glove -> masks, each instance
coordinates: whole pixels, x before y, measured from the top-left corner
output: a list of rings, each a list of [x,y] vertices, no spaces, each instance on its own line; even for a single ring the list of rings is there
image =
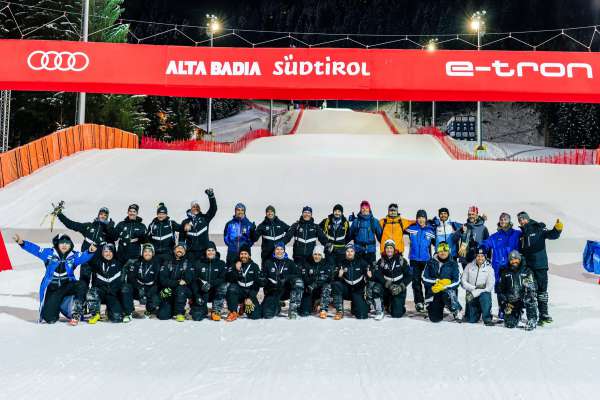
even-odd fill
[[[484,289],[486,288],[486,284],[478,284],[477,286],[476,284],[476,289]]]
[[[445,290],[446,286],[450,285],[451,283],[452,282],[448,279],[438,279],[431,289],[434,294],[442,291]]]
[[[467,243],[463,243],[465,242],[461,243],[458,251],[458,255],[463,258],[466,257],[468,247]]]
[[[250,314],[254,311],[255,307],[253,302],[249,299],[246,299],[245,301],[245,305],[244,310],[246,314]]]
[[[557,220],[553,228],[560,232],[563,230],[564,226],[562,222],[558,219]]]
[[[214,197],[214,190],[211,188],[209,188],[205,190],[205,194],[209,197]]]
[[[466,302],[468,303],[474,300],[474,295],[473,297],[472,291],[471,293],[470,291],[466,293]]]
[[[308,293],[312,293],[315,289],[316,288],[316,284],[314,283],[311,284],[307,286],[307,291]]]
[[[505,315],[509,315],[511,314],[513,309],[513,305],[511,303],[507,303],[505,309]]]
[[[209,292],[211,288],[211,284],[208,282],[207,282],[202,285],[201,290],[204,292]]]
[[[169,298],[172,294],[172,289],[170,288],[165,288],[161,290],[160,295],[161,299],[164,299],[162,300]]]
[[[401,284],[393,284],[391,285],[390,290],[393,296],[396,296],[404,292],[406,288],[406,285],[403,283],[399,283]]]

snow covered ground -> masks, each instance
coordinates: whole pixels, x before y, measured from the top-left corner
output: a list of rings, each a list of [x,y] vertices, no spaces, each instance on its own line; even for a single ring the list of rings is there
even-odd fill
[[[380,399],[404,397],[466,399],[596,399],[596,371],[600,358],[600,287],[554,275],[550,276],[550,308],[556,323],[532,332],[444,322],[436,325],[414,318],[357,321],[349,317],[341,321],[306,318],[295,321],[288,320],[184,323],[137,320],[128,325],[100,324],[96,326],[35,325],[38,287],[43,266],[11,243],[8,250],[16,270],[0,273],[0,399],[62,398],[243,399]],[[219,236],[237,201],[246,202],[250,219],[261,222],[266,204],[274,204],[281,219],[290,222],[297,219],[304,204],[312,205],[317,221],[326,216],[336,202],[344,205],[347,214],[356,210],[361,200],[370,199],[376,215],[382,218],[389,202],[398,202],[403,213],[412,218],[420,207],[434,215],[441,206],[449,207],[453,218],[464,221],[468,205],[477,204],[489,217],[490,231],[500,212],[528,211],[533,218],[552,224],[558,217],[566,223],[562,239],[549,243],[551,264],[569,264],[579,261],[586,239],[600,239],[600,215],[597,211],[600,168],[592,166],[570,166],[450,160],[429,137],[391,135],[372,114],[327,110],[308,113],[296,136],[259,139],[240,154],[224,154],[146,150],[85,151],[45,168],[0,190],[0,229],[38,236],[39,224],[51,201],[66,200],[66,214],[74,220],[90,220],[101,206],[108,206],[115,221],[124,217],[127,204],[138,202],[144,222],[149,222],[159,201],[164,201],[174,219],[182,219],[191,199],[199,199],[203,208],[208,205],[203,188],[214,187],[220,208],[209,232]]]
[[[566,150],[539,146],[535,146],[512,143],[499,143],[487,141],[483,143],[487,146],[487,150],[484,154],[489,157],[497,159],[529,159],[535,157],[553,156],[554,155],[561,154]],[[471,141],[455,140],[455,143],[462,149],[470,154],[474,154],[474,150],[479,144],[475,141]]]

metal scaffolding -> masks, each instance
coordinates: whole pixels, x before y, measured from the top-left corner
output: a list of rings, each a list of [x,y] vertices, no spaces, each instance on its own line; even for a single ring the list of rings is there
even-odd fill
[[[0,153],[3,152],[8,151],[9,126],[10,118],[10,110],[11,90],[2,90],[0,93]]]

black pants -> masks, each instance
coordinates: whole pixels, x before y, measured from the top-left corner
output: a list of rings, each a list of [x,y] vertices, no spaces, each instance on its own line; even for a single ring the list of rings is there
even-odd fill
[[[358,257],[366,262],[370,265],[372,265],[376,260],[376,253],[374,252],[370,253],[364,252],[362,252],[357,254]]]
[[[41,312],[41,319],[48,323],[56,323],[59,319],[60,307],[64,298],[68,296],[74,296],[74,314],[82,315],[82,307],[86,294],[86,287],[84,283],[80,281],[69,281],[60,286],[50,285],[46,291],[44,298],[44,303]]]
[[[330,303],[331,303],[331,284],[327,283],[317,285],[311,292],[305,285],[305,289],[302,295],[302,299],[299,312],[300,316],[308,316],[312,314],[313,310],[313,305],[318,301],[318,306],[321,311],[327,311]]]
[[[341,247],[343,248],[334,248],[332,252],[326,252],[325,256],[334,267],[336,267],[342,264],[345,259],[345,248]]]
[[[505,313],[504,321],[505,327],[510,328],[514,328],[518,326],[521,316],[523,309],[525,309],[528,320],[537,322],[538,318],[538,311],[535,296],[533,292],[524,295],[523,298],[511,303],[506,303],[512,305],[512,309],[509,313]]]
[[[111,289],[108,287],[93,287],[88,290],[87,297],[87,303],[89,312],[93,315],[100,313],[100,308],[101,304],[106,304],[107,308],[107,314],[110,321],[115,322],[122,322],[123,316],[130,314],[133,310],[133,295],[131,287],[125,284],[120,287]]]
[[[185,315],[185,309],[188,299],[192,299],[192,292],[190,288],[185,285],[178,285],[172,292],[171,297],[162,300],[161,298],[157,315],[158,319],[163,320],[168,320],[177,315]]]
[[[410,266],[412,278],[412,287],[414,299],[415,304],[424,303],[424,295],[423,290],[422,275],[426,265],[426,262],[422,261],[410,260]]]
[[[364,285],[357,285],[353,286],[341,281],[336,281],[332,283],[332,290],[335,308],[338,312],[343,311],[343,300],[351,300],[351,313],[358,319],[367,319],[369,308],[364,296]]]
[[[428,304],[427,308],[428,316],[431,322],[439,322],[443,320],[443,313],[445,306],[452,312],[460,310],[462,308],[458,302],[457,289],[449,289],[437,293],[433,295],[432,301]]]
[[[290,312],[296,312],[300,306],[302,298],[302,294],[304,289],[304,284],[301,278],[286,281],[283,287],[271,288],[265,288],[264,292],[265,296],[262,304],[263,318],[268,319],[274,318],[276,316],[281,312],[279,302],[283,300],[290,300]]]
[[[534,277],[536,289],[537,296],[537,300],[540,318],[549,317],[548,304],[548,269],[532,269]]]
[[[140,301],[140,304],[144,304],[147,311],[153,314],[157,312],[160,302],[158,287],[155,285],[147,286],[139,285],[133,289],[133,297],[131,303],[128,307],[133,311],[133,299]]]
[[[384,306],[389,309],[390,314],[392,318],[399,318],[403,317],[406,312],[405,304],[406,300],[406,289],[398,295],[394,296],[389,289],[384,289]]]
[[[220,314],[224,307],[224,303],[227,291],[228,283],[224,283],[216,287],[211,287],[208,292],[203,292],[196,298],[194,298],[191,308],[191,315],[193,320],[198,321],[205,319],[208,315],[208,303],[212,301],[212,311]]]
[[[253,303],[255,308],[252,313],[247,314],[248,318],[253,319],[262,319],[262,311],[261,306],[257,298],[257,291],[254,289],[241,287],[238,283],[230,283],[227,292],[226,296],[228,308],[230,312],[237,312],[237,307],[245,301],[246,299],[250,299]]]

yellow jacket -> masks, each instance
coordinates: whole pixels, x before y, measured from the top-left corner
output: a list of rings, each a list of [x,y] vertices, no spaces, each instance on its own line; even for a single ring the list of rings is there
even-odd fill
[[[404,240],[403,238],[405,230],[410,226],[415,223],[415,220],[410,220],[400,216],[394,217],[387,217],[380,219],[379,223],[382,228],[382,237],[380,243],[380,250],[382,254],[384,252],[385,242],[390,239],[395,242],[397,251],[403,253],[404,251]]]

